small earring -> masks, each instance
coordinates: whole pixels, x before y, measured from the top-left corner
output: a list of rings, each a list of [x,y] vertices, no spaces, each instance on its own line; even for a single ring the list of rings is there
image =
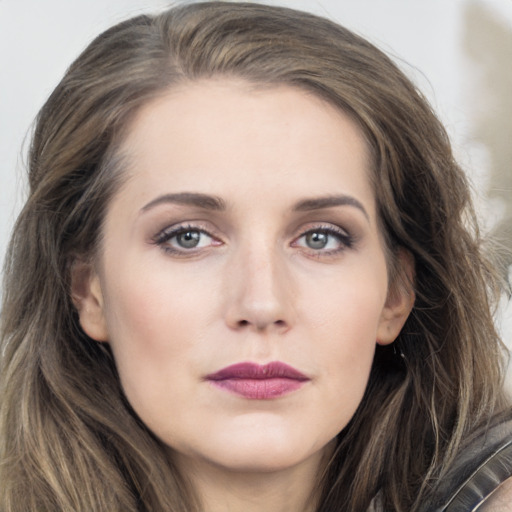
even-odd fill
[[[395,356],[399,356],[398,355],[403,359],[405,360],[406,358],[404,353],[401,347],[399,347],[399,353],[397,350],[397,342],[396,342],[394,343],[393,344],[393,351]]]

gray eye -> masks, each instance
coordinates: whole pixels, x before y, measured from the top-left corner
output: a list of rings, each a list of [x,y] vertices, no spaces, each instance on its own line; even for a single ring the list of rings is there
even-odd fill
[[[180,247],[189,249],[197,247],[200,241],[201,235],[200,231],[194,231],[190,230],[192,231],[187,231],[180,233],[176,235],[176,242]]]
[[[306,234],[305,237],[305,241],[307,246],[312,249],[322,249],[326,247],[328,243],[329,239],[329,234],[321,231],[313,231]]]

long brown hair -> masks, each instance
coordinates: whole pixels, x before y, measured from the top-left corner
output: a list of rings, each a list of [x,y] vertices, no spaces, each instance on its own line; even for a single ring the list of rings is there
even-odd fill
[[[389,347],[378,347],[365,397],[349,425],[339,435],[337,450],[321,479],[319,511],[364,511],[378,491],[385,510],[414,511],[428,498],[436,480],[448,467],[466,435],[503,408],[500,361],[501,345],[490,315],[496,289],[492,269],[484,257],[464,174],[454,161],[446,133],[422,96],[391,60],[365,40],[329,20],[289,9],[242,3],[205,2],[179,6],[155,16],[140,16],[115,26],[98,37],[71,66],[38,115],[29,158],[30,195],[15,227],[6,261],[3,304],[0,397],[0,509],[4,512],[191,511],[197,508],[193,493],[181,478],[161,444],[133,413],[123,394],[110,350],[88,338],[80,328],[70,295],[70,270],[76,258],[92,258],[99,242],[105,208],[123,180],[123,158],[119,148],[128,125],[142,105],[175,85],[214,76],[237,77],[256,84],[286,84],[313,92],[352,117],[362,129],[373,157],[373,182],[381,222],[390,256],[390,274],[397,277],[395,252],[401,247],[414,256],[416,304],[398,340]]]

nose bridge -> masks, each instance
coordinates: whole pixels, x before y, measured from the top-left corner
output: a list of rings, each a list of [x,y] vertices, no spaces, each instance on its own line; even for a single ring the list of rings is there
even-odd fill
[[[233,273],[231,282],[233,287],[230,304],[228,310],[228,322],[233,326],[251,326],[258,330],[279,326],[281,328],[291,325],[293,308],[291,289],[292,285],[285,256],[274,241],[263,236],[247,242],[240,247],[232,266]]]

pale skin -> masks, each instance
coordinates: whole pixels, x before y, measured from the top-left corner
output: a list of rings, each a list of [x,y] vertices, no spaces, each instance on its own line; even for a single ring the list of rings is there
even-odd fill
[[[392,287],[388,281],[387,262],[369,175],[371,165],[365,140],[356,125],[342,112],[311,94],[289,87],[255,87],[245,83],[219,79],[180,86],[145,106],[136,117],[122,148],[128,164],[126,181],[110,203],[105,219],[103,245],[93,266],[77,262],[73,276],[73,295],[84,331],[95,340],[111,344],[125,394],[140,418],[169,448],[181,472],[189,478],[206,512],[257,512],[313,511],[315,507],[314,481],[332,450],[334,437],[347,425],[363,396],[377,343],[390,344],[395,340],[413,307],[414,293],[406,287]],[[308,377],[297,390],[272,399],[249,399],[212,386],[206,376],[227,366],[247,361],[262,364],[280,360]],[[401,268],[412,279],[413,262],[402,254]]]

